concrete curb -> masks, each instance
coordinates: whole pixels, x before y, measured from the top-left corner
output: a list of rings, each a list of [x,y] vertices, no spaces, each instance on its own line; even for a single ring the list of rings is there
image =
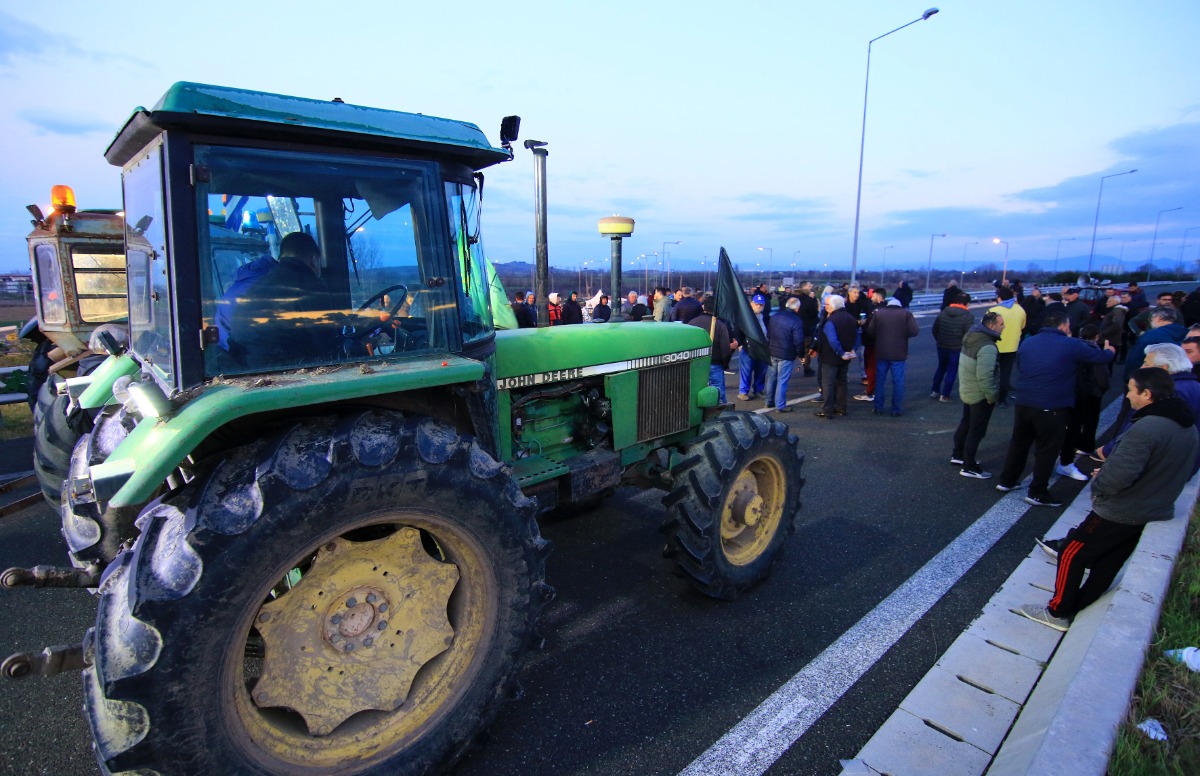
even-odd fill
[[[1200,477],[1194,477],[1177,499],[1174,520],[1148,524],[1136,551],[1109,593],[1079,614],[1064,635],[1010,611],[1025,603],[1045,603],[1052,591],[1056,564],[1036,546],[988,603],[982,613],[952,645],[852,761],[843,761],[843,776],[937,774],[1008,776],[1012,774],[1105,774],[1120,722],[1124,719],[1160,610],[1200,486]],[[1085,487],[1046,535],[1060,537],[1089,514],[1091,485]]]
[[[1079,612],[987,772],[991,776],[1031,773],[1048,774],[1105,774],[1119,727],[1125,717],[1169,586],[1173,564],[1182,546],[1200,485],[1200,479],[1193,477],[1176,501],[1174,520],[1148,524],[1134,553],[1117,582],[1097,603]],[[1060,536],[1074,524],[1058,521],[1054,537]],[[1076,499],[1090,498],[1090,485]]]

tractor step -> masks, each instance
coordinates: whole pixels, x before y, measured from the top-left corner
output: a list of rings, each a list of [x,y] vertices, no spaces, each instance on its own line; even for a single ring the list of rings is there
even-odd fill
[[[40,565],[30,568],[11,567],[0,574],[0,589],[11,589],[19,587],[36,587],[93,588],[99,585],[101,570],[98,566],[90,566],[83,569]]]
[[[0,665],[0,675],[9,679],[21,679],[33,676],[48,677],[71,671],[80,671],[92,665],[94,654],[91,642],[93,630],[89,629],[83,643],[74,645],[60,645],[45,648],[40,654],[18,653],[8,656]]]

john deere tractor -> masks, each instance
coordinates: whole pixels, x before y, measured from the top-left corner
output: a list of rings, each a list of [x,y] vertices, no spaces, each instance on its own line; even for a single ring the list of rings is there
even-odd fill
[[[68,418],[66,395],[59,395],[57,389],[66,378],[86,374],[104,361],[105,353],[97,343],[104,334],[123,344],[125,337],[126,296],[123,222],[117,210],[77,209],[74,191],[67,185],[52,186],[50,210],[44,214],[39,205],[28,205],[33,228],[27,238],[34,287],[36,316],[25,325],[20,334],[36,344],[29,368],[28,393],[34,416],[34,468],[46,500],[57,509],[62,484],[75,442],[90,428],[91,417],[78,411]]]
[[[802,457],[783,423],[718,406],[716,389],[707,386],[711,344],[706,329],[639,322],[498,331],[479,223],[484,168],[512,159],[517,120],[507,119],[497,148],[472,124],[414,114],[179,82],[150,110],[138,108],[106,151],[107,160],[122,168],[130,337],[98,370],[66,382],[73,406],[94,415],[94,428],[75,446],[63,492],[62,523],[73,567],[8,570],[2,583],[94,587],[99,598],[96,624],[77,647],[13,655],[2,666],[9,677],[82,668],[88,715],[103,772],[218,774],[424,773],[445,767],[461,754],[512,688],[521,657],[531,645],[540,609],[551,597],[537,517],[548,509],[581,511],[623,484],[663,489],[665,553],[684,578],[706,595],[731,599],[764,579],[785,545],[800,505]]]

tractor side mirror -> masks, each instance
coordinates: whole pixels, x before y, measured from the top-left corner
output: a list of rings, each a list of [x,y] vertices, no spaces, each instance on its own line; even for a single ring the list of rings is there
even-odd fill
[[[500,131],[500,135],[502,146],[507,148],[518,139],[521,119],[520,116],[507,116],[502,119]]]

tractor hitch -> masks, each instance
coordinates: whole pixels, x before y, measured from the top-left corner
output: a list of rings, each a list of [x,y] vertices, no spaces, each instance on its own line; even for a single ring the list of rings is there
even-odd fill
[[[30,568],[11,567],[0,574],[0,589],[10,589],[18,587],[74,587],[93,588],[99,585],[101,570],[98,566],[89,566],[82,569],[41,565]]]
[[[0,665],[0,675],[8,679],[22,679],[32,676],[49,677],[65,672],[82,670],[93,664],[94,652],[92,645],[92,632],[90,628],[82,643],[73,645],[59,645],[45,648],[39,654],[25,653],[16,653],[6,658]]]

